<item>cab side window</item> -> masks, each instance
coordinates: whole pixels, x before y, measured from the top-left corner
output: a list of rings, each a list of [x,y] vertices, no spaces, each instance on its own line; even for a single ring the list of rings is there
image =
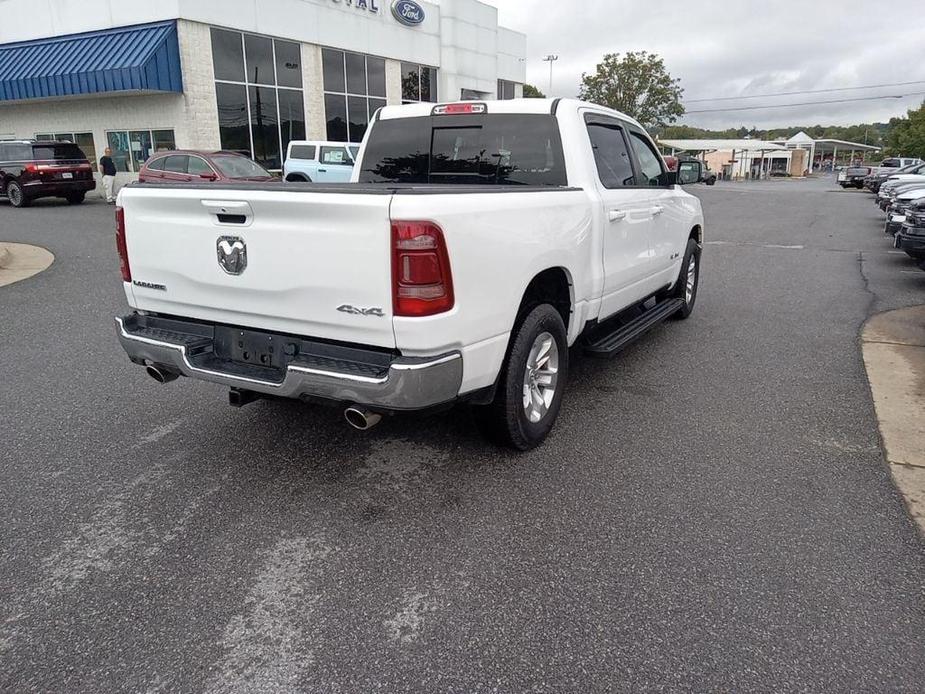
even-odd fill
[[[655,187],[664,186],[666,182],[664,174],[665,170],[662,158],[653,148],[649,141],[639,133],[631,130],[632,143],[640,168],[641,184]]]
[[[606,189],[611,189],[635,185],[635,178],[623,128],[617,122],[602,118],[587,119],[587,127],[595,161],[601,183]]]
[[[166,172],[187,174],[188,156],[184,155],[172,155],[167,157],[163,168]]]
[[[149,170],[163,171],[165,168],[167,157],[162,157],[146,163]]]
[[[306,160],[311,161],[316,159],[316,146],[300,145],[292,145],[290,151],[290,158],[296,160]]]
[[[341,147],[321,147],[321,163],[331,165],[351,165],[352,163],[345,148]]]
[[[188,173],[195,176],[202,174],[209,174],[214,173],[206,161],[199,157],[191,156],[188,163]]]

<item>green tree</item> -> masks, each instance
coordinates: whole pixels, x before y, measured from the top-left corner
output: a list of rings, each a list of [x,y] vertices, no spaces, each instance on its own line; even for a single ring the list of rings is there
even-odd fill
[[[625,53],[622,58],[619,53],[605,55],[593,74],[583,73],[579,98],[615,109],[635,118],[645,127],[650,128],[675,122],[685,112],[680,100],[683,92],[678,79],[673,79],[667,71],[662,58],[655,54],[642,51]]]
[[[523,88],[523,94],[524,98],[546,98],[546,95],[536,87],[530,84],[525,84]]]
[[[890,123],[891,127],[886,137],[887,149],[888,153],[893,156],[901,156],[925,158],[925,101],[918,109],[908,111],[907,117],[891,119]]]

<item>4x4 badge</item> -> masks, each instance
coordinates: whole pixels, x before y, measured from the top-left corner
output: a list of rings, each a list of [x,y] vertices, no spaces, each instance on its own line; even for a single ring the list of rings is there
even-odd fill
[[[349,305],[342,305],[336,310],[350,315],[380,317],[381,318],[386,317],[382,308],[359,308]]]
[[[247,255],[245,242],[242,238],[233,236],[220,236],[217,241],[217,256],[218,262],[221,267],[227,274],[236,275],[241,275],[247,267]]]

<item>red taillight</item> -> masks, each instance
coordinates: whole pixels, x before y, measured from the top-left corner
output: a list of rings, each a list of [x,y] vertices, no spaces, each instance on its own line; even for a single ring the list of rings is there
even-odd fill
[[[430,316],[451,310],[455,304],[449,258],[443,232],[435,223],[427,222],[392,221],[392,256],[393,310],[395,316],[417,317]]]
[[[116,207],[115,212],[115,227],[116,245],[120,261],[120,266],[123,282],[131,282],[132,280],[127,250],[125,230],[124,211],[122,207]]]
[[[25,163],[24,170],[25,172],[34,173],[38,171],[39,167],[35,162]]]

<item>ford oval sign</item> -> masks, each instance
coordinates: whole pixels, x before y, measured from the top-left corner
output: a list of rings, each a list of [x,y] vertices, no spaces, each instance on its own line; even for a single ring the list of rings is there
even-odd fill
[[[392,5],[391,10],[394,17],[401,23],[407,26],[416,26],[421,24],[425,18],[425,13],[423,7],[413,0],[395,0]]]

